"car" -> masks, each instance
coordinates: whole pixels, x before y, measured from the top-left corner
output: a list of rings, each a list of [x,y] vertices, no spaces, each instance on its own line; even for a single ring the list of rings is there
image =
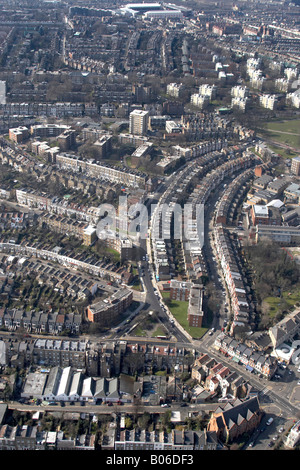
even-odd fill
[[[271,417],[271,419],[270,417],[266,423],[266,425],[269,425],[267,426],[271,425],[274,419]]]
[[[280,433],[282,433],[284,431],[284,427],[280,427],[278,431]]]
[[[297,385],[300,385],[300,379],[297,383]]]
[[[264,432],[266,428],[264,427],[263,426],[260,430],[260,432]]]
[[[253,441],[249,443],[249,447],[253,447],[254,446],[254,442]]]
[[[277,435],[276,435],[273,437],[273,441],[276,441],[277,440],[279,436]]]
[[[271,440],[268,444],[269,447],[272,447],[274,444]]]

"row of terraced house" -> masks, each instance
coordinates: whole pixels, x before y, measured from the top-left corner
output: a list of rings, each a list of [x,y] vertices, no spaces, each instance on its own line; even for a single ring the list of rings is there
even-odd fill
[[[233,316],[233,320],[231,324],[231,335],[239,331],[251,331],[251,316],[253,308],[249,299],[249,295],[245,281],[238,261],[234,251],[229,231],[221,224],[217,224],[214,228],[215,245],[218,259],[220,263],[224,278],[229,292]]]
[[[262,351],[259,351],[251,347],[244,343],[239,341],[232,337],[227,335],[223,332],[216,337],[214,344],[215,349],[216,349],[225,356],[229,358],[237,364],[241,365],[251,372],[255,371],[270,380],[274,375],[278,366],[278,362],[277,358]]]

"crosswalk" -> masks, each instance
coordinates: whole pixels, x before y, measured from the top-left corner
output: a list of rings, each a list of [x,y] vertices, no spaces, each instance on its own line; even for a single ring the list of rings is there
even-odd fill
[[[265,395],[271,391],[271,388],[269,387],[265,387],[264,389],[260,391],[261,396],[262,395]]]

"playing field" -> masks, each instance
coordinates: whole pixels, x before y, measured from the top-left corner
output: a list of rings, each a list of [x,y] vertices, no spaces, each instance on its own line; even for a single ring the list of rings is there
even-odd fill
[[[272,121],[266,122],[263,129],[265,132],[265,137],[279,143],[287,145],[295,149],[300,151],[300,119],[294,119],[296,120],[282,121]]]

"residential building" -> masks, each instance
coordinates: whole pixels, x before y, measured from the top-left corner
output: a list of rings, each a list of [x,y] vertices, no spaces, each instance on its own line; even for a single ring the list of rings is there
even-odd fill
[[[92,322],[96,322],[101,325],[110,327],[131,304],[133,299],[133,292],[126,289],[119,289],[108,298],[100,301],[94,304],[87,307],[87,316],[88,320]]]
[[[300,330],[300,311],[297,309],[296,311],[288,315],[274,326],[269,329],[269,335],[271,339],[272,343],[274,349],[281,345],[283,343],[292,341],[296,335]]]
[[[299,227],[283,226],[277,225],[257,225],[255,235],[256,242],[264,238],[270,239],[280,244],[287,245],[298,245],[300,238],[300,231]]]
[[[287,438],[285,442],[285,446],[292,449],[293,448],[299,443],[300,437],[300,421],[297,421],[290,430],[287,436]]]
[[[271,110],[275,110],[277,106],[278,101],[278,97],[275,95],[268,94],[264,94],[260,96],[260,103],[263,107]]]
[[[210,100],[214,100],[216,97],[217,90],[217,86],[215,85],[203,84],[199,86],[199,94],[203,96],[207,96],[209,99]]]
[[[196,327],[201,328],[204,314],[202,305],[203,301],[203,286],[194,285],[191,289],[190,292],[189,302],[187,315],[188,323],[190,327]]]
[[[148,120],[149,112],[147,111],[136,109],[136,110],[132,111],[129,116],[129,133],[135,135],[144,135],[147,133],[148,125]]]
[[[27,127],[23,126],[18,126],[20,127],[9,129],[9,139],[15,142],[16,144],[21,143],[29,138],[29,130]]]
[[[293,158],[292,157],[291,169],[291,173],[297,176],[300,176],[300,156],[298,156]]]
[[[179,98],[182,94],[185,88],[182,83],[179,84],[175,83],[171,83],[167,85],[167,94],[168,94],[176,98]]]
[[[188,301],[189,299],[191,290],[193,286],[193,282],[184,282],[173,279],[170,282],[170,300]]]
[[[132,450],[175,451],[202,450],[215,450],[218,448],[218,444],[215,432],[203,431],[190,431],[184,430],[180,431],[174,430],[170,433],[163,431],[147,431],[138,429],[133,431],[125,430],[121,430],[119,439],[115,441],[115,450]]]

